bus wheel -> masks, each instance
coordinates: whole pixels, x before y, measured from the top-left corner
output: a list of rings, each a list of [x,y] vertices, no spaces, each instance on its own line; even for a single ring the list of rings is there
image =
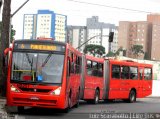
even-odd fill
[[[64,109],[64,112],[67,113],[70,111],[71,107],[71,92],[68,97],[68,105],[66,109]]]
[[[17,107],[18,113],[23,113],[24,111],[24,106],[19,106]]]
[[[128,99],[129,103],[132,103],[136,101],[136,92],[133,90],[131,90],[129,96],[129,101]]]
[[[98,104],[99,102],[99,90],[96,89],[94,98],[93,103],[94,104]]]
[[[79,89],[77,94],[77,98],[76,102],[77,100],[75,107],[78,108],[79,106],[80,95],[80,91]]]

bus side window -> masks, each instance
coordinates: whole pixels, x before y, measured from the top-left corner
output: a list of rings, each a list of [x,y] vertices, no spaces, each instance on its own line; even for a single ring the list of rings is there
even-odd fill
[[[98,75],[99,77],[103,77],[103,64],[99,63],[98,66]]]
[[[144,71],[144,79],[147,80],[152,80],[152,69],[150,68],[145,68]]]
[[[98,74],[98,63],[96,62],[92,62],[92,76],[97,76]]]
[[[71,68],[70,58],[69,60],[68,58],[67,67],[67,76],[70,76]]]
[[[139,69],[139,79],[142,80],[143,78],[143,69]]]
[[[91,76],[92,74],[92,62],[89,60],[87,60],[87,65],[86,66],[87,70],[87,74]]]
[[[130,79],[138,79],[138,68],[136,67],[130,67]]]
[[[71,59],[70,64],[71,62],[71,67],[70,71],[71,73],[75,73],[75,64],[74,59],[74,55],[75,54],[71,53]]]
[[[121,69],[121,78],[124,79],[129,79],[129,67],[127,66],[122,66]]]
[[[121,78],[120,77],[120,66],[118,65],[112,65],[112,78],[117,79]]]
[[[77,56],[76,58],[75,71],[77,74],[81,73],[81,66],[82,58]]]

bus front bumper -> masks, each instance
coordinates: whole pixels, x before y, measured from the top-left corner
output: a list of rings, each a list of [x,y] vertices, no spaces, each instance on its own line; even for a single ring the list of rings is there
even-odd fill
[[[65,109],[65,97],[63,96],[50,95],[36,94],[30,94],[15,93],[7,97],[7,105],[10,106],[21,106],[36,107],[52,108],[62,109]]]

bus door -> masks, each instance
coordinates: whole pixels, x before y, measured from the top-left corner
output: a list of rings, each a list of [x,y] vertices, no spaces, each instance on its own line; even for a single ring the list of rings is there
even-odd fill
[[[139,98],[144,97],[143,95],[143,91],[144,83],[143,85],[144,79],[144,74],[143,76],[144,68],[143,67],[139,67],[139,81],[137,91],[138,89],[137,94],[138,99]]]
[[[94,98],[95,88],[95,80],[96,80],[94,75],[93,74],[92,61],[90,60],[86,60],[86,65],[85,80],[85,85],[84,98],[87,99],[93,99]]]
[[[121,93],[120,98],[128,98],[130,90],[130,88],[132,84],[131,83],[132,81],[130,79],[130,67],[128,66],[123,66],[125,65],[121,66],[121,76],[120,91],[120,95]]]
[[[121,76],[122,80],[121,85],[121,89],[123,98],[128,98],[130,93],[131,89],[134,88],[137,90],[139,86],[138,73],[138,67],[136,66],[122,66],[121,69]]]
[[[78,57],[74,52],[73,54],[70,50],[70,57],[69,55],[70,59],[70,74],[69,78],[68,82],[69,80],[68,84],[70,86],[68,87],[71,92],[71,98],[72,102],[75,102],[78,94],[76,93],[80,93],[78,91],[80,83],[80,74],[79,74],[81,70],[80,67],[80,61],[81,63],[80,59],[81,61],[80,57]]]
[[[122,81],[120,77],[120,65],[114,64],[111,63],[110,66],[110,72],[111,70],[110,75],[110,83],[109,87],[110,85],[109,90],[109,99],[112,99],[121,98],[121,94],[122,96],[121,92],[120,88],[121,90],[121,81]]]
[[[143,94],[144,98],[146,96],[148,96],[152,94],[152,69],[150,68],[144,68],[144,74],[143,87]]]

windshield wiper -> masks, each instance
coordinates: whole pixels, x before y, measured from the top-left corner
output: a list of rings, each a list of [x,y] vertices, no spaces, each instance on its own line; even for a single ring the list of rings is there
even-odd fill
[[[31,63],[31,59],[30,61],[29,56],[27,52],[26,55],[28,61],[31,66],[32,66],[33,60],[33,58]]]
[[[45,60],[42,64],[42,67],[44,67],[49,60],[52,54],[49,54]]]
[[[33,68],[32,69],[33,65],[33,57],[31,62],[30,58],[29,60],[29,56],[27,52],[26,55],[26,56],[29,63],[31,67],[31,73],[32,75],[32,70]]]

